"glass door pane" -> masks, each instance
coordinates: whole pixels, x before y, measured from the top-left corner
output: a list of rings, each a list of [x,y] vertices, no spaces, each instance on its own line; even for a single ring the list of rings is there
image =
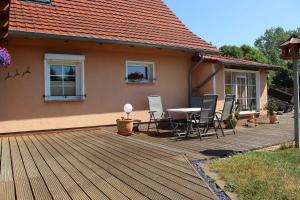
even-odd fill
[[[237,90],[236,90],[238,102],[239,104],[240,110],[248,110],[247,105],[247,82],[246,76],[237,76],[236,79],[236,84]]]

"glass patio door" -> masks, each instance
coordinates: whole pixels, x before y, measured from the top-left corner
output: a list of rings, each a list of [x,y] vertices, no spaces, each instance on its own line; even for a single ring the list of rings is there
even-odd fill
[[[247,105],[247,77],[245,76],[236,76],[236,94],[238,103],[241,110],[247,110],[248,106]]]

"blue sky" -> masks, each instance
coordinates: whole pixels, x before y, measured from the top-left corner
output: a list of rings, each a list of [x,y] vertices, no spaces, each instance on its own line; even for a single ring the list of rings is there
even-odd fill
[[[226,44],[231,45],[238,45],[245,44],[254,45],[255,39],[264,34],[265,30],[272,27],[280,26],[287,30],[292,30],[300,27],[300,0],[163,0],[175,14],[184,22],[186,26],[196,34],[205,40],[212,43],[218,47]]]

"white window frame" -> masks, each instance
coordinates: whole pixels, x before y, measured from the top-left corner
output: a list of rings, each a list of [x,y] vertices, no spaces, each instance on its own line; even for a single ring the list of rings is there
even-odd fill
[[[237,72],[252,73],[256,75],[256,111],[240,111],[240,114],[251,114],[255,113],[260,112],[261,108],[260,107],[260,94],[261,90],[260,85],[260,71],[244,70],[233,69],[229,69],[225,68],[223,71],[223,79],[224,93],[224,97],[226,96],[225,91],[225,72]]]
[[[126,70],[125,75],[126,82],[132,84],[141,84],[145,83],[147,84],[151,84],[155,83],[156,79],[155,74],[155,64],[154,62],[142,61],[135,61],[127,60],[126,63],[126,67],[125,65]],[[152,65],[152,80],[145,80],[137,82],[132,82],[128,80],[128,68],[129,64],[131,66],[138,66],[142,67],[146,65],[147,66]]]
[[[44,97],[45,101],[77,101],[84,100],[85,98],[84,70],[84,66],[85,56],[83,55],[62,54],[55,54],[47,53],[45,54],[44,65],[44,71],[45,93]],[[74,62],[79,63],[80,67],[79,72],[79,77],[76,76],[76,79],[80,78],[79,79],[79,81],[76,81],[76,96],[51,96],[50,79],[50,63],[53,62],[60,62],[64,63],[69,62]],[[78,90],[79,87],[79,92]]]

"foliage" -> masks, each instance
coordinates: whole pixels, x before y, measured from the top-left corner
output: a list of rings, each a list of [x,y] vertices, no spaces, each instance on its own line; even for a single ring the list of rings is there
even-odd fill
[[[235,111],[234,114],[235,117],[238,121],[240,118],[240,116],[239,111]]]
[[[0,48],[0,67],[3,66],[5,67],[11,64],[11,57],[8,51],[6,51],[8,50],[4,48]]]
[[[245,45],[245,44],[240,47],[234,46],[225,45],[220,48],[222,56],[228,57],[232,57],[237,58],[248,60],[263,63],[267,63],[269,62],[267,58],[267,57],[263,56],[265,55],[257,49],[248,45]]]
[[[270,100],[265,107],[265,108],[268,112],[269,117],[270,116],[274,115],[277,110],[278,110],[278,106],[275,101],[271,100]]]
[[[290,69],[286,66],[282,66],[276,71],[274,76],[272,78],[272,82],[278,85],[283,86],[289,88],[293,87],[293,77],[292,70]]]
[[[229,127],[231,128],[235,128],[238,122],[238,119],[234,117],[230,119],[230,121],[233,127]]]
[[[225,45],[221,47],[220,46],[221,54],[222,56],[229,57],[239,58],[243,58],[243,53],[242,51],[239,47],[235,46]]]
[[[144,76],[142,73],[138,72],[133,72],[135,73],[132,73],[128,75],[128,79],[133,80],[141,80],[145,77]]]
[[[255,44],[255,48],[248,45],[243,45],[239,47],[235,46],[225,45],[220,48],[222,55],[228,57],[234,57],[257,62],[262,63],[267,63],[283,67],[274,72],[269,72],[269,77],[268,84],[276,84],[285,87],[293,87],[292,69],[292,65],[290,61],[285,61],[280,59],[280,53],[279,45],[286,41],[291,35],[295,34],[300,36],[300,28],[295,30],[291,30],[285,31],[282,27],[273,28],[267,29],[263,35],[256,39]]]
[[[282,66],[282,68],[274,73],[270,74],[270,78],[272,83],[275,84],[285,87],[292,87],[293,83],[292,72],[291,62],[289,61],[284,61],[280,59],[280,53],[279,45],[286,41],[290,36],[294,34],[296,35],[300,35],[300,28],[299,28],[295,30],[290,30],[286,31],[281,27],[276,27],[278,28],[273,28],[266,30],[264,34],[255,41],[255,47],[257,48],[266,56],[270,63],[275,65]]]
[[[275,152],[253,152],[242,154],[226,159],[220,160],[210,163],[208,167],[219,174],[221,178],[226,181],[226,190],[237,193],[240,199],[248,200],[259,199],[300,199],[300,155],[300,149],[286,149],[284,150],[279,150]]]

